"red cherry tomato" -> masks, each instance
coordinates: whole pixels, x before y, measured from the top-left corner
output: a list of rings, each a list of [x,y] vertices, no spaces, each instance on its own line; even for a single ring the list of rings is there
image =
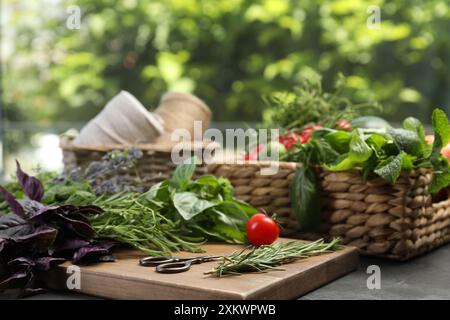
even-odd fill
[[[295,132],[290,132],[282,136],[279,137],[279,142],[284,145],[287,150],[291,149],[294,145],[295,144],[302,144],[306,142],[303,136]]]
[[[251,244],[255,246],[268,245],[274,242],[278,238],[279,234],[279,228],[276,222],[270,217],[263,213],[259,213],[252,216],[247,223],[246,228],[247,234],[247,238]]]
[[[311,139],[312,137],[313,132],[319,129],[321,129],[324,127],[321,125],[315,125],[308,127],[302,130],[301,135],[303,138],[305,142],[305,143]]]
[[[344,119],[339,119],[341,120],[337,120],[336,124],[339,129],[346,131],[350,131],[352,130],[352,126],[351,125],[348,121]]]

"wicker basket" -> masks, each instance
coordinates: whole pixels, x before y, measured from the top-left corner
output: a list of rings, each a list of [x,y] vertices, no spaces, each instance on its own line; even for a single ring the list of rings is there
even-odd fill
[[[135,147],[143,152],[143,157],[138,161],[137,168],[140,177],[146,178],[139,181],[142,187],[149,188],[153,185],[170,177],[176,166],[171,159],[171,153],[174,143],[159,143],[157,144],[150,144],[136,145]],[[119,150],[129,148],[129,146],[119,145],[87,146],[89,145],[78,146],[73,144],[74,136],[62,136],[59,143],[63,153],[64,172],[69,172],[76,168],[84,169],[93,161],[98,161],[108,152],[114,150]],[[215,149],[216,145],[210,142],[189,144],[193,155],[197,152],[202,152],[207,148]],[[201,165],[197,167],[194,175],[199,176],[206,173],[207,169],[206,165]],[[132,175],[136,174],[135,170],[128,173]],[[120,174],[127,174],[125,171]]]
[[[363,254],[402,260],[409,259],[450,241],[450,198],[434,204],[427,190],[432,178],[432,170],[422,169],[403,173],[394,186],[377,176],[363,182],[359,171],[334,172],[318,171],[322,191],[323,221],[319,233],[306,233],[301,231],[298,223],[292,213],[289,195],[291,180],[299,164],[280,162],[280,170],[276,175],[262,176],[259,169],[269,164],[262,162],[247,162],[233,165],[215,165],[208,168],[215,175],[227,177],[235,187],[236,196],[265,211],[275,213],[279,216],[282,227],[282,235],[299,238],[313,239],[319,237],[341,237],[345,243],[359,248]]]
[[[371,255],[391,258],[399,260],[405,260],[421,254],[450,241],[450,198],[437,203],[432,203],[432,199],[428,192],[428,187],[432,179],[432,171],[428,169],[419,169],[408,172],[404,172],[395,184],[391,184],[378,177],[372,178],[365,182],[362,181],[360,173],[356,171],[338,172],[330,172],[324,171],[319,174],[321,183],[324,213],[324,223],[328,235],[342,237],[345,244],[358,247],[362,253]]]
[[[272,162],[262,161],[246,161],[233,164],[217,164],[208,166],[208,172],[217,176],[222,176],[228,178],[234,187],[235,196],[240,199],[263,211],[271,213],[276,213],[282,226],[281,230],[282,236],[291,237],[299,235],[299,225],[292,213],[290,198],[290,187],[291,181],[296,171],[300,164],[288,162],[279,162],[277,174],[270,175],[261,175],[261,169],[271,166]]]

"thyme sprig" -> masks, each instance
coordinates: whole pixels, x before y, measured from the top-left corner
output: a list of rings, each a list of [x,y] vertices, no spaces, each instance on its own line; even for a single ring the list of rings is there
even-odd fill
[[[237,251],[227,256],[223,257],[223,260],[210,271],[205,273],[214,276],[221,277],[227,275],[237,275],[249,272],[263,272],[267,270],[282,270],[276,267],[286,264],[294,262],[298,260],[335,251],[340,248],[340,239],[336,238],[327,244],[322,238],[313,242],[297,241],[280,242],[275,244],[258,247],[248,247],[241,251]]]

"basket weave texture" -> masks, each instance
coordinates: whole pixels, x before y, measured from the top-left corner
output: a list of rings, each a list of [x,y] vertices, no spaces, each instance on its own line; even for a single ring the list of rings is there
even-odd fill
[[[261,169],[269,167],[273,163],[266,161],[247,161],[245,162],[230,164],[215,164],[208,166],[208,172],[214,175],[228,178],[234,187],[235,196],[240,199],[263,211],[270,213],[276,213],[282,226],[281,232],[283,236],[293,236],[298,233],[299,227],[297,222],[292,213],[290,197],[290,186],[297,169],[300,165],[297,163],[283,162],[279,162],[277,173],[270,175],[262,175]]]
[[[323,229],[328,235],[342,237],[344,243],[360,248],[361,252],[366,254],[391,258],[399,260],[405,260],[421,254],[450,241],[450,198],[433,204],[428,189],[432,179],[432,171],[428,169],[419,169],[408,172],[404,172],[394,185],[378,177],[374,177],[363,182],[360,173],[356,171],[338,172],[323,171],[319,174],[321,183],[324,214]]]
[[[177,165],[172,162],[171,155],[171,149],[174,144],[160,144],[154,145],[150,144],[135,146],[143,152],[143,157],[137,161],[136,170],[130,170],[127,172],[121,172],[122,176],[128,174],[132,176],[137,172],[142,179],[138,180],[141,186],[147,189],[157,183],[170,178]],[[63,157],[64,171],[68,173],[77,168],[86,169],[92,161],[98,161],[108,152],[112,150],[123,149],[129,148],[130,146],[113,145],[103,146],[74,146],[72,137],[62,137],[60,141],[60,146],[63,153]],[[207,169],[205,165],[201,165],[196,168],[194,176],[197,177],[206,173]]]

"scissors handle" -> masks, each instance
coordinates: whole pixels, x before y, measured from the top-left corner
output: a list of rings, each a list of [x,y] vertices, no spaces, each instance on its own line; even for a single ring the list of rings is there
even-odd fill
[[[139,263],[141,266],[148,267],[154,267],[159,265],[168,263],[177,262],[180,260],[169,256],[150,256],[152,257],[147,257],[139,259]]]
[[[179,273],[184,272],[189,270],[193,262],[193,260],[188,260],[186,261],[174,262],[170,262],[158,265],[155,270],[159,273]]]
[[[173,261],[156,266],[156,271],[159,273],[177,273],[184,272],[189,270],[192,264],[198,264],[202,263],[216,260],[222,257],[218,256],[203,256],[205,257],[200,257],[189,259],[185,259],[187,260],[180,259],[177,261]]]

